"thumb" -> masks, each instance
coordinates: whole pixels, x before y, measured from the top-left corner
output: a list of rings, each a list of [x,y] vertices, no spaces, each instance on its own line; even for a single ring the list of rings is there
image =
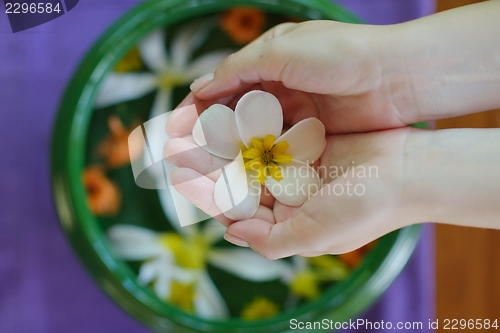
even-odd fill
[[[265,33],[257,39],[236,53],[231,55],[217,68],[213,74],[208,74],[193,82],[190,88],[197,98],[204,100],[211,100],[233,95],[242,91],[251,85],[265,81],[281,81],[281,74],[287,63],[291,54],[285,50],[288,44],[275,37],[282,36],[297,25],[293,23],[286,23],[277,26]]]
[[[252,219],[233,223],[228,228],[226,234],[229,235],[228,239],[232,239],[236,238],[245,242],[255,251],[267,259],[272,260],[283,258],[298,254],[320,251],[317,247],[318,243],[316,233],[318,229],[315,221],[305,217],[300,211],[296,216],[283,222],[274,224],[260,219]]]

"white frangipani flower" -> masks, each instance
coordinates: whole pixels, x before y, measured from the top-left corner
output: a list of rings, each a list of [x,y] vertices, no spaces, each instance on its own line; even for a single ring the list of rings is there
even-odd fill
[[[226,106],[219,104],[213,105],[202,113],[194,126],[192,134],[195,142],[208,152],[223,159],[234,160],[225,169],[215,185],[214,196],[215,202],[224,215],[234,220],[248,219],[254,215],[259,205],[261,192],[260,184],[264,184],[273,196],[281,203],[291,206],[300,206],[321,186],[318,174],[309,164],[320,157],[326,145],[324,125],[316,118],[304,119],[282,134],[283,124],[283,116],[281,106],[277,98],[269,93],[261,91],[250,91],[238,101],[234,112]],[[245,159],[244,167],[241,158]]]
[[[227,306],[219,291],[210,278],[205,266],[209,264],[244,279],[257,282],[279,279],[286,275],[290,275],[292,268],[286,263],[282,261],[268,261],[250,249],[244,248],[216,248],[212,246],[220,240],[225,232],[225,228],[213,220],[202,229],[196,225],[182,228],[176,225],[178,233],[174,232],[160,233],[140,227],[131,225],[115,225],[109,230],[108,235],[111,242],[113,252],[119,257],[126,260],[144,261],[139,270],[138,282],[144,285],[152,283],[155,293],[162,299],[166,301],[172,301],[172,296],[180,293],[173,289],[183,285],[193,285],[193,299],[186,299],[182,301],[192,303],[194,312],[201,317],[213,319],[223,319],[229,316]]]

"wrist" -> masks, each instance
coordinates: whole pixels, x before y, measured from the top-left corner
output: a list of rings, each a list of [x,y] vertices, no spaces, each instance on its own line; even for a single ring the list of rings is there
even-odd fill
[[[416,20],[390,26],[381,46],[384,87],[391,94],[394,107],[403,121],[408,124],[418,122],[446,118],[493,109],[500,107],[500,37],[495,31],[500,30],[500,1],[489,1],[459,8]]]
[[[405,223],[409,224],[428,221],[439,222],[467,226],[473,226],[491,228],[500,228],[498,217],[500,213],[500,198],[498,194],[500,186],[500,129],[454,129],[437,131],[414,131],[408,138],[405,144],[404,167],[405,180],[404,191],[405,200],[412,215]]]

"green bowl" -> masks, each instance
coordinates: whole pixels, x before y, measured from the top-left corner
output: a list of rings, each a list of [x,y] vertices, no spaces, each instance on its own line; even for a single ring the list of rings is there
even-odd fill
[[[291,310],[282,312],[272,318],[255,321],[245,321],[235,318],[219,321],[200,318],[160,300],[149,287],[140,285],[137,281],[137,266],[117,258],[112,251],[105,231],[117,222],[142,225],[155,230],[165,230],[169,222],[161,206],[156,191],[143,189],[135,185],[130,165],[109,172],[109,177],[119,184],[122,190],[123,202],[134,203],[125,205],[116,216],[98,218],[91,213],[86,203],[86,192],[82,184],[82,172],[86,166],[100,161],[93,151],[106,132],[106,117],[118,113],[125,122],[131,123],[136,115],[143,121],[148,118],[148,109],[144,105],[151,105],[153,95],[147,95],[137,100],[108,107],[95,112],[95,99],[101,83],[128,51],[150,32],[161,27],[174,30],[181,23],[209,15],[215,15],[235,6],[252,6],[268,14],[271,18],[268,24],[278,24],[281,18],[305,20],[324,19],[355,23],[360,23],[358,19],[340,6],[321,0],[240,0],[236,1],[220,0],[150,0],[139,5],[126,14],[108,29],[89,51],[71,80],[60,106],[53,136],[52,149],[52,183],[55,203],[62,227],[80,258],[101,288],[122,308],[146,325],[160,332],[256,332],[289,332],[291,318],[301,321],[329,319],[335,321],[342,321],[358,316],[382,294],[404,267],[413,251],[419,237],[419,226],[413,226],[396,231],[381,238],[373,249],[368,252],[361,265],[352,271],[348,278],[325,288],[319,297],[311,301],[304,302]],[[188,90],[186,85],[175,90],[173,104],[177,103]],[[261,288],[276,288],[272,283]],[[255,286],[246,286],[240,289],[260,288]]]

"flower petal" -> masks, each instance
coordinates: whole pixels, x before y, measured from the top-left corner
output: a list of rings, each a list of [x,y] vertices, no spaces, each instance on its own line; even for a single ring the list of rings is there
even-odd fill
[[[144,63],[154,72],[158,74],[167,68],[168,64],[168,58],[165,46],[166,37],[163,29],[160,29],[153,32],[141,41],[138,45],[139,52]]]
[[[162,261],[152,261],[146,263],[142,265],[140,271],[139,270],[138,282],[143,285],[146,285],[152,282],[153,284],[153,289],[156,295],[161,299],[165,301],[170,297],[172,276],[169,272],[169,266],[165,265]]]
[[[167,189],[167,183],[165,176],[173,166],[167,164],[163,165],[163,148],[166,142],[169,138],[165,130],[166,124],[170,115],[173,112],[167,112],[170,107],[172,92],[169,90],[162,89],[157,92],[150,115],[150,119],[144,123],[145,137],[148,143],[143,150],[141,160],[132,161],[132,166],[134,173],[134,177],[138,185],[144,188],[153,189]],[[141,138],[144,132],[139,127],[135,134]],[[148,175],[141,175],[138,182],[138,177],[145,168]],[[165,171],[163,167],[167,167]]]
[[[275,141],[275,136],[268,134],[265,138],[263,144],[263,146],[264,150],[269,151],[272,149]]]
[[[233,220],[243,220],[251,218],[259,207],[261,187],[259,182],[248,181],[256,178],[251,178],[247,179],[247,173],[245,169],[242,156],[239,154],[238,158],[227,166],[224,170],[222,174],[216,182],[214,190],[214,201],[217,206],[225,216]]]
[[[266,186],[271,193],[277,200],[283,204],[291,206],[301,206],[308,198],[319,190],[321,185],[320,179],[316,171],[307,164],[299,161],[293,161],[282,168],[283,181],[277,181],[271,177],[267,177],[266,182]]]
[[[144,123],[144,128],[146,135],[148,144],[147,151],[143,153],[153,157],[153,162],[157,163],[163,160],[163,149],[165,144],[169,139],[169,137],[165,130],[167,122],[171,112],[167,112],[170,106],[171,96],[171,91],[165,90],[159,90],[155,98],[149,120]],[[161,169],[157,169],[162,173],[152,174],[155,178],[163,178],[163,172]]]
[[[243,157],[247,159],[260,159],[261,155],[262,157],[262,152],[255,148],[250,148],[243,153]]]
[[[169,258],[161,256],[156,258],[153,260],[147,261],[141,265],[137,279],[138,283],[142,285],[147,285],[155,280],[159,277],[163,275],[163,279],[168,276],[169,277],[171,276],[169,268],[173,265],[173,257]]]
[[[213,72],[227,57],[233,53],[229,51],[216,51],[209,53],[205,54],[197,58],[190,63],[185,70],[184,73],[187,79],[191,81],[206,74]]]
[[[239,144],[241,141],[237,130],[235,116],[234,112],[229,108],[220,104],[216,104],[211,106],[200,115],[193,128],[193,138],[197,144],[207,151],[216,156],[228,159],[233,159],[239,154],[240,150]]]
[[[288,142],[290,146],[286,153],[292,155],[294,160],[311,163],[319,158],[323,152],[326,145],[325,132],[325,128],[321,121],[316,118],[308,118],[299,122],[276,140],[277,144],[284,141]]]
[[[212,319],[225,319],[229,317],[229,310],[225,301],[217,288],[206,271],[203,271],[200,275],[197,286],[194,303],[196,314],[203,318]]]
[[[244,144],[251,148],[252,138],[256,138],[262,140],[269,134],[280,137],[283,125],[283,117],[281,105],[275,96],[266,92],[256,90],[246,93],[238,102],[235,110],[237,127]]]
[[[159,190],[158,192],[160,200],[160,203],[170,223],[175,230],[182,235],[186,235],[186,227],[209,218],[211,217],[196,207],[188,200],[177,191],[168,178],[167,177],[168,186],[168,190]]]
[[[203,229],[202,234],[203,232],[203,237],[207,242],[208,244],[212,245],[216,243],[220,240],[224,238],[223,237],[226,231],[226,227],[225,227],[219,222],[212,218],[208,221],[206,223]]]
[[[155,76],[149,73],[109,73],[104,79],[100,86],[94,103],[96,108],[102,108],[122,102],[132,100],[140,97],[154,90],[157,84]]]
[[[247,248],[210,249],[207,259],[210,264],[225,271],[244,279],[255,282],[259,282],[273,280],[288,275],[292,268],[282,260],[267,260],[252,250]]]
[[[108,230],[108,235],[113,252],[117,256],[126,260],[144,260],[159,255],[168,255],[169,251],[162,246],[158,241],[158,236],[154,231],[137,226],[120,224],[112,227]]]
[[[216,22],[214,19],[207,19],[201,22],[197,22],[189,23],[181,27],[173,38],[170,49],[170,53],[172,56],[172,61],[174,66],[179,69],[184,69],[191,57],[194,51],[195,51],[201,46],[208,36]]]

